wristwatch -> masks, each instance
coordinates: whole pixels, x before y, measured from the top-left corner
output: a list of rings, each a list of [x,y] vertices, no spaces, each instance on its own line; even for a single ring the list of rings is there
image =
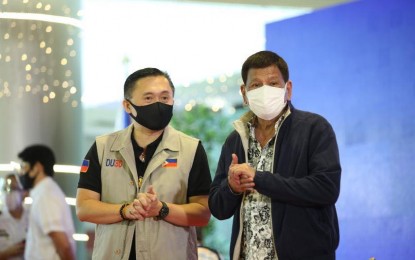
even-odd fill
[[[162,201],[161,200],[162,206],[159,212],[159,215],[154,218],[157,220],[163,220],[169,213],[169,209],[166,203]]]

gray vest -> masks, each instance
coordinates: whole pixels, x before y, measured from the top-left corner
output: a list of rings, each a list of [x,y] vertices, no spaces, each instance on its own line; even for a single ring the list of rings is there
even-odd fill
[[[136,197],[138,192],[146,192],[149,185],[153,185],[159,199],[168,203],[181,204],[188,203],[187,193],[189,173],[191,169],[199,140],[184,134],[169,126],[165,129],[163,137],[152,158],[144,174],[141,191],[139,189],[133,147],[131,141],[132,124],[128,128],[108,135],[98,137],[96,141],[99,159],[101,164],[101,178],[102,184],[101,201],[113,204],[119,204],[130,202]],[[137,259],[175,259],[179,260],[188,259],[197,259],[197,244],[195,227],[185,227],[173,225],[165,221],[157,221],[147,217],[144,221],[123,221],[111,224],[97,224],[96,229],[93,255],[92,259],[128,259],[134,234],[136,232],[136,251]]]

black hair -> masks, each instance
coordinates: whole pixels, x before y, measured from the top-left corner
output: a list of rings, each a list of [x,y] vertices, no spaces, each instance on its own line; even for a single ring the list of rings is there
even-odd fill
[[[36,162],[38,162],[42,164],[44,168],[46,175],[53,177],[54,173],[53,167],[55,163],[55,157],[53,151],[48,147],[44,145],[34,145],[26,147],[22,152],[21,151],[18,155],[18,156],[22,161],[27,162],[29,163],[31,168],[33,167]]]
[[[165,77],[168,81],[173,91],[173,95],[175,89],[171,79],[167,72],[164,72],[156,68],[145,68],[136,71],[127,77],[127,78],[124,84],[124,98],[128,100],[132,97],[132,91],[133,93],[135,83],[140,79],[147,77],[156,76],[161,76]]]
[[[249,69],[256,68],[264,68],[268,67],[272,65],[276,65],[280,71],[283,77],[283,79],[286,83],[289,79],[289,73],[288,66],[285,60],[277,54],[271,51],[260,51],[248,57],[246,61],[243,64],[241,72],[242,77],[244,84],[246,84],[247,76]]]

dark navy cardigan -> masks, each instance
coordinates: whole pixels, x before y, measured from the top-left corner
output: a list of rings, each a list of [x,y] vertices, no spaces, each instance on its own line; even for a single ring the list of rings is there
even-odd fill
[[[339,229],[335,203],[339,195],[341,171],[338,148],[334,131],[329,123],[319,115],[298,110],[291,106],[291,113],[282,124],[277,137],[273,174],[257,171],[254,179],[255,188],[258,192],[271,198],[272,222],[274,240],[279,260],[293,259],[322,260],[335,259],[335,251],[339,243]],[[245,154],[240,135],[234,130],[228,137],[223,145],[215,177],[210,190],[209,199],[209,207],[213,215],[220,220],[227,219],[233,216],[233,223],[230,250],[230,257],[232,258],[240,226],[240,209],[243,195],[234,195],[228,186],[227,179],[228,168],[232,160],[231,153],[237,154],[240,163],[246,162]]]

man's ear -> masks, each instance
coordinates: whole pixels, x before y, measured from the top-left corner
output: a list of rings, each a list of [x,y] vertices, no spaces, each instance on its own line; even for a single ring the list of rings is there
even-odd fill
[[[36,173],[40,172],[44,172],[44,167],[41,163],[37,161],[37,162],[34,163],[32,167],[33,172],[37,172]]]
[[[243,99],[243,105],[248,105],[248,100],[246,96],[246,87],[243,83],[240,87],[241,94]]]
[[[122,103],[124,109],[127,114],[128,114],[132,113],[131,109],[131,105],[125,98]]]
[[[288,79],[287,84],[286,97],[288,101],[291,101],[292,95],[292,82],[293,81],[289,80]]]

